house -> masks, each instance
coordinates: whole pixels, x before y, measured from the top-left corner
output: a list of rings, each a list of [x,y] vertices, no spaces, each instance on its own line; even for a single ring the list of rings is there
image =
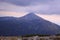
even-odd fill
[[[58,35],[59,36],[52,35],[54,36],[43,36],[36,35],[32,36],[0,36],[0,40],[60,40],[60,36]]]
[[[0,40],[17,40],[18,38],[14,36],[13,37],[11,36],[2,36],[1,35]]]
[[[35,35],[37,36],[26,36],[22,37],[22,40],[60,40],[60,36],[58,35],[59,36],[54,35],[48,36],[41,36]]]
[[[33,36],[27,37],[28,36],[22,37],[22,40],[53,40],[49,38],[51,37],[47,36],[41,36],[35,35],[37,36]]]

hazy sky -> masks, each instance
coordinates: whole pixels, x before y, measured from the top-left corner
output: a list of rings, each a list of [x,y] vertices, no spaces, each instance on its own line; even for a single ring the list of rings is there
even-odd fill
[[[14,16],[18,17],[26,14],[26,13],[33,12],[38,14],[42,17],[55,23],[60,25],[60,0],[0,0],[0,16]],[[48,17],[49,17],[49,18],[48,19]]]
[[[60,0],[0,0],[0,12],[1,10],[6,11],[12,11],[21,12],[19,11],[26,12],[36,12],[44,14],[60,14],[60,10],[59,12],[60,8]]]

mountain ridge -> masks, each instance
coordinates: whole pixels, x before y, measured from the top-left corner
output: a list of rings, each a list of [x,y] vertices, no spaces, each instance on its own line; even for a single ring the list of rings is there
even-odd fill
[[[51,34],[49,35],[59,34],[60,32],[60,26],[57,25],[53,23],[43,19],[44,18],[39,17],[33,13],[30,13],[24,16],[19,18],[16,18],[12,17],[14,18],[10,17],[12,18],[8,17],[6,18],[0,17],[0,37],[1,35],[4,36],[19,36],[29,34]]]

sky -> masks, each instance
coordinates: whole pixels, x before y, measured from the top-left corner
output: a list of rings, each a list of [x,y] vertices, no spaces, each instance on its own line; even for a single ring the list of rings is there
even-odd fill
[[[60,25],[60,0],[0,0],[0,17],[3,16],[10,16],[19,17],[25,15],[30,12],[34,12],[35,13],[39,16],[45,19],[57,24]]]

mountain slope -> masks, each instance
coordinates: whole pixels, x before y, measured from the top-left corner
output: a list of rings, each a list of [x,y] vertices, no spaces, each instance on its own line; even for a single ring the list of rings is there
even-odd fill
[[[43,19],[44,18],[39,17],[33,13],[30,13],[24,16],[19,18],[9,17],[0,17],[0,35],[5,36],[17,36],[29,34],[50,34],[51,35],[60,33],[60,26],[57,25],[48,21]]]

